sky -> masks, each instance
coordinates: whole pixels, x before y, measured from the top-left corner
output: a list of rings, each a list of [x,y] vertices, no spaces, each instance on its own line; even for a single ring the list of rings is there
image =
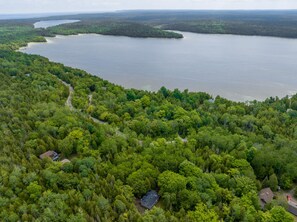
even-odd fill
[[[109,11],[133,9],[297,9],[297,0],[0,0],[0,14],[21,13],[39,13],[62,12],[96,12]]]

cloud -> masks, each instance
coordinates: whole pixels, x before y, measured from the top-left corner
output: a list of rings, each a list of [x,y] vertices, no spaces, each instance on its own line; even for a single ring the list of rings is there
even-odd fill
[[[53,12],[59,12],[96,11],[107,11],[127,9],[297,9],[297,0],[8,0],[0,0],[0,13],[30,13]]]

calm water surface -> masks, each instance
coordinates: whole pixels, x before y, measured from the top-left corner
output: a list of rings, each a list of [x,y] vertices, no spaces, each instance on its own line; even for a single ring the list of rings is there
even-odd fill
[[[225,35],[214,35],[183,33],[185,38],[180,40],[170,39],[134,38],[96,35],[92,34],[73,36],[58,36],[54,38],[48,38],[48,43],[32,43],[21,51],[32,54],[37,54],[47,57],[53,61],[60,62],[69,66],[80,68],[114,83],[122,85],[128,88],[135,88],[149,90],[157,90],[162,86],[172,89],[176,88],[207,92],[215,96],[220,95],[227,98],[239,101],[243,101],[255,99],[261,100],[271,96],[277,96],[282,97],[288,94],[294,94],[297,90],[297,40],[280,38]]]
[[[48,20],[46,21],[41,21],[34,23],[34,27],[37,28],[45,28],[45,29],[49,27],[55,26],[63,24],[72,23],[80,21],[81,20]]]

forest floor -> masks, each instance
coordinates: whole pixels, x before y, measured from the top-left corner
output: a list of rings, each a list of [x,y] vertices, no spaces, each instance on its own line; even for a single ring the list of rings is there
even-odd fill
[[[144,214],[146,209],[145,208],[141,206],[141,200],[138,198],[137,197],[134,201],[134,203],[136,207],[139,212],[139,213]]]

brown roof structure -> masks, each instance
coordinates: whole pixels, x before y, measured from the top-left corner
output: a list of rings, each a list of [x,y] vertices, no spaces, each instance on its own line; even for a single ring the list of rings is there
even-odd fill
[[[59,155],[54,151],[48,151],[44,153],[39,156],[41,160],[42,159],[49,158],[55,161],[59,158]]]
[[[271,189],[269,188],[264,188],[266,189],[262,189],[259,193],[259,196],[262,208],[268,203],[270,203],[273,199],[274,195]]]

